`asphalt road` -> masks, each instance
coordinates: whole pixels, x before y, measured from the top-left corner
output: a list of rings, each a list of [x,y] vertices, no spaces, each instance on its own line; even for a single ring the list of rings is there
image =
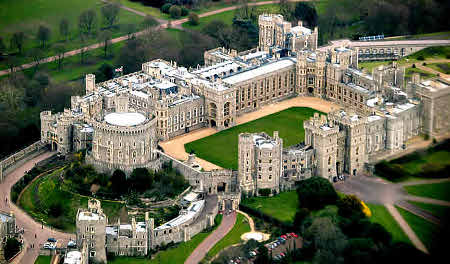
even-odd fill
[[[4,180],[0,185],[0,210],[7,212],[12,211],[16,217],[16,226],[20,229],[24,228],[24,235],[23,235],[26,247],[24,249],[23,253],[18,256],[12,263],[16,263],[33,264],[39,253],[39,247],[50,237],[58,239],[58,245],[66,245],[70,238],[75,238],[75,234],[63,233],[42,225],[40,223],[36,222],[27,214],[10,201],[10,191],[13,184],[23,177],[24,173],[32,168],[36,163],[49,157],[55,153],[53,152],[45,152],[29,161],[24,164],[6,176]],[[30,249],[31,244],[34,244],[34,249]],[[8,202],[5,202],[5,198],[7,198]]]

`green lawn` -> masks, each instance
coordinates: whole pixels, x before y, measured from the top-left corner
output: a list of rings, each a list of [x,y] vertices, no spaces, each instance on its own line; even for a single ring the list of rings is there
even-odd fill
[[[246,218],[246,217],[241,214],[237,214],[236,222],[234,226],[230,232],[216,244],[215,244],[211,250],[207,253],[206,258],[211,258],[218,254],[219,252],[229,246],[239,243],[241,240],[241,235],[247,232],[251,232],[250,226]]]
[[[429,212],[433,215],[441,219],[442,219],[446,216],[449,216],[450,211],[450,207],[446,206],[431,204],[413,201],[407,201],[410,203],[420,208]]]
[[[450,182],[442,182],[444,183],[425,184],[406,186],[404,187],[407,192],[412,195],[431,198],[439,200],[450,201]]]
[[[413,39],[450,39],[450,31],[446,31],[444,32],[437,32],[421,34],[405,36],[397,37],[393,37],[388,40],[394,40]]]
[[[14,32],[23,31],[26,37],[24,48],[25,52],[40,45],[36,40],[36,33],[39,26],[44,25],[50,28],[51,32],[50,46],[57,43],[63,44],[67,50],[72,50],[90,44],[99,42],[98,38],[94,37],[90,37],[83,44],[80,40],[78,26],[78,17],[84,10],[93,9],[97,12],[97,22],[95,27],[98,32],[104,30],[105,26],[103,22],[103,18],[100,10],[104,3],[99,0],[77,0],[69,1],[47,0],[34,1],[22,0],[2,0],[0,4],[0,33],[4,39],[5,44],[9,47],[10,38]],[[140,28],[139,24],[143,21],[143,17],[122,9],[120,9],[117,23],[110,29],[113,37],[121,36],[126,34],[126,27],[130,24],[136,25],[136,31]],[[69,40],[65,42],[64,37],[59,34],[59,23],[63,17],[69,19],[69,27],[70,33]],[[18,63],[30,62],[32,60],[23,54],[18,56]],[[42,50],[45,56],[55,55],[55,53],[52,47]],[[6,63],[0,60],[0,68],[7,68]],[[18,50],[10,50],[7,52],[15,52]]]
[[[294,219],[296,211],[298,207],[298,197],[296,191],[290,191],[288,192],[283,192],[275,196],[271,197],[253,197],[242,200],[241,203],[244,205],[260,211],[265,214],[273,217],[281,221],[286,222],[292,222]]]
[[[216,215],[216,224],[215,228],[208,232],[202,232],[196,235],[190,240],[186,242],[181,243],[172,248],[163,251],[159,251],[156,256],[152,259],[127,257],[117,257],[113,260],[108,260],[108,264],[139,264],[143,263],[150,264],[165,264],[180,263],[184,263],[185,261],[198,245],[220,225],[221,219],[221,215]]]
[[[381,224],[387,231],[391,233],[394,242],[401,242],[410,243],[410,241],[399,225],[394,219],[386,208],[386,207],[382,205],[373,204],[365,203],[371,209],[372,215],[370,219],[372,222]]]
[[[438,47],[429,47],[409,55],[398,61],[400,65],[408,63],[421,63],[424,61],[422,60],[418,60],[419,56],[424,58],[424,60],[437,59],[446,59],[450,57],[450,46],[440,46]]]
[[[373,69],[381,65],[388,65],[392,62],[390,61],[371,61],[369,62],[360,62],[358,63],[358,67],[361,69],[367,69],[368,72],[371,73]]]
[[[185,145],[186,153],[194,152],[200,158],[207,160],[224,168],[238,169],[238,134],[246,132],[252,133],[259,132],[265,132],[272,136],[274,131],[279,131],[279,135],[283,140],[283,147],[287,147],[304,141],[304,134],[303,121],[310,118],[314,113],[319,111],[310,108],[302,107],[293,107],[277,113],[269,115],[253,121],[233,127],[210,136],[191,142]]]
[[[37,264],[50,264],[51,258],[53,257],[49,256],[45,256],[42,255],[38,256],[38,257],[34,263]]]
[[[61,168],[52,173],[41,177],[28,186],[26,188],[21,198],[17,204],[31,216],[39,222],[43,221],[46,224],[57,228],[67,232],[75,232],[75,219],[78,208],[82,207],[87,208],[88,197],[81,196],[67,191],[60,187],[58,178],[62,170]],[[122,208],[124,205],[122,203],[106,201],[102,201],[102,206],[103,210],[108,217],[110,221],[117,221]],[[57,217],[53,216],[49,213],[50,208],[59,205],[62,211],[61,215]]]
[[[450,63],[435,63],[431,64],[427,64],[426,66],[431,68],[435,70],[446,74],[450,74]]]
[[[433,239],[436,235],[438,231],[438,226],[412,213],[401,208],[396,206],[397,209],[404,219],[409,225],[415,233],[425,246],[429,250]]]
[[[418,72],[421,78],[422,79],[428,79],[436,76],[436,75],[427,71],[425,71],[421,69],[409,67],[410,68],[406,68],[405,73],[405,79],[411,79],[413,74]]]
[[[200,18],[199,23],[199,24],[195,26],[191,25],[187,22],[183,23],[182,27],[195,30],[200,30],[200,31],[209,23],[216,20],[221,21],[228,25],[232,24],[233,20],[236,10],[232,10],[228,11],[213,15],[205,17]],[[279,5],[277,4],[267,4],[269,5],[256,6],[255,9],[256,9],[258,14],[267,13],[278,13],[279,11]]]

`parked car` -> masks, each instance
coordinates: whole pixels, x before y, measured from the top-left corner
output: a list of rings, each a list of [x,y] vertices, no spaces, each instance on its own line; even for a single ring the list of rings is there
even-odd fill
[[[54,238],[47,238],[49,239],[46,241],[50,242],[55,243],[58,241]]]
[[[76,246],[76,242],[71,240],[71,241],[68,242],[67,247],[70,248],[75,248]]]

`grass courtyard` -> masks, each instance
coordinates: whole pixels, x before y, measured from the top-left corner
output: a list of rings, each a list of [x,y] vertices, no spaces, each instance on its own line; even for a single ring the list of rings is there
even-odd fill
[[[450,182],[442,182],[444,183],[425,184],[406,186],[404,187],[407,192],[412,195],[430,198],[439,200],[450,201]]]
[[[21,31],[25,34],[24,50],[23,54],[17,54],[17,60],[20,64],[28,62],[32,60],[27,54],[30,49],[39,47],[40,43],[36,39],[36,33],[40,25],[47,26],[51,31],[51,35],[47,47],[42,50],[45,57],[56,54],[54,50],[51,46],[55,44],[63,44],[66,50],[73,50],[91,44],[99,42],[98,38],[95,36],[88,37],[84,42],[80,41],[78,26],[78,18],[81,13],[87,10],[92,9],[96,11],[96,22],[94,27],[97,34],[106,29],[101,12],[101,7],[106,4],[99,0],[80,0],[68,1],[46,0],[35,1],[19,0],[14,1],[6,0],[0,2],[0,33],[8,48],[13,33]],[[135,31],[141,27],[140,23],[143,21],[143,17],[120,8],[117,22],[113,27],[109,28],[113,38],[127,34],[127,27],[130,25],[135,25]],[[67,42],[59,32],[59,24],[62,18],[66,18],[69,22],[69,34]],[[6,61],[0,61],[0,69],[7,68]],[[13,54],[18,51],[10,49],[6,51]],[[70,12],[63,12],[66,10],[70,10]]]
[[[88,197],[78,195],[67,191],[60,187],[59,176],[63,169],[58,169],[47,175],[40,177],[27,187],[18,201],[18,205],[23,209],[31,216],[39,222],[43,222],[48,225],[52,226],[67,232],[75,232],[75,220],[78,208],[82,207],[87,208]],[[110,220],[114,221],[124,213],[124,205],[118,202],[102,201],[102,206],[103,210]]]
[[[40,257],[39,255],[34,263],[35,264],[50,264],[52,256],[48,256],[40,255]]]
[[[237,214],[237,216],[235,224],[228,234],[212,247],[212,249],[207,253],[206,257],[207,259],[213,257],[219,253],[222,250],[228,247],[229,246],[239,243],[241,240],[241,235],[247,232],[251,232],[250,226],[246,218],[241,214]]]
[[[279,135],[283,140],[283,147],[287,147],[304,141],[304,134],[303,121],[308,119],[316,112],[320,112],[311,108],[301,107],[294,107],[255,120],[244,124],[239,125],[212,135],[189,143],[185,145],[185,150],[189,153],[193,152],[199,157],[224,168],[234,169],[238,169],[238,134],[246,132],[252,133],[259,132],[264,132],[272,136],[274,131],[279,131]]]
[[[269,215],[283,222],[287,222],[292,223],[294,219],[296,211],[298,207],[298,197],[296,191],[289,191],[287,192],[283,192],[278,195],[271,197],[251,197],[243,200],[241,203],[246,206],[259,211],[267,215]]]
[[[391,215],[384,205],[371,204],[367,203],[366,205],[368,206],[372,213],[370,221],[381,224],[387,231],[391,233],[394,242],[400,242],[411,243],[409,239],[403,231],[399,225]]]

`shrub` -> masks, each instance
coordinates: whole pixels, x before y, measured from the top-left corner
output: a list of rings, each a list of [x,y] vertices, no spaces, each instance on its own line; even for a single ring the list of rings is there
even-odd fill
[[[169,11],[172,6],[172,4],[168,3],[164,4],[161,8],[161,11],[164,13],[169,14]]]
[[[340,216],[346,217],[357,216],[361,217],[363,213],[363,208],[360,199],[354,195],[347,195],[338,201],[338,212]]]
[[[425,60],[424,56],[422,55],[418,56],[417,59],[421,61]]]
[[[416,65],[414,64],[413,63],[412,68],[416,68]]]
[[[425,66],[428,64],[425,62],[423,62],[422,65]]]
[[[259,189],[258,193],[259,193],[260,196],[269,196],[271,193],[271,189],[269,188],[262,188],[264,189]]]
[[[189,14],[189,10],[183,6],[181,8],[181,16],[185,16]]]
[[[179,18],[181,15],[181,8],[179,6],[175,5],[174,5],[170,7],[169,12],[171,17],[174,18]]]
[[[189,15],[188,20],[189,18],[189,23],[192,25],[198,25],[199,23],[199,16],[196,14],[192,12]]]
[[[20,250],[21,245],[19,241],[15,238],[8,238],[4,247],[4,256],[6,260],[8,260],[17,254]],[[1,244],[0,246],[2,246]]]

